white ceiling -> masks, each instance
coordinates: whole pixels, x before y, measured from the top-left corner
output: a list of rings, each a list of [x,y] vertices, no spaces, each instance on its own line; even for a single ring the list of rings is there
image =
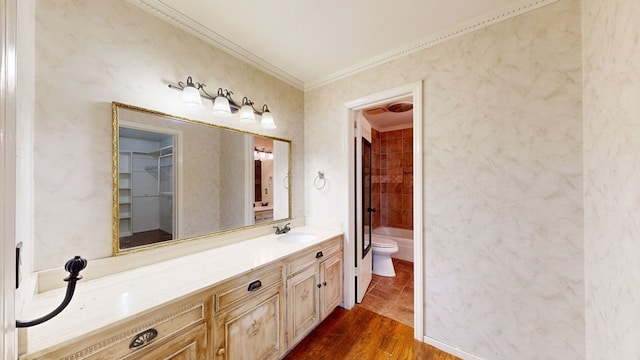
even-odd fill
[[[283,0],[261,1],[239,0],[126,0],[196,35],[239,58],[301,89],[309,89],[463,34],[558,0],[390,0]]]

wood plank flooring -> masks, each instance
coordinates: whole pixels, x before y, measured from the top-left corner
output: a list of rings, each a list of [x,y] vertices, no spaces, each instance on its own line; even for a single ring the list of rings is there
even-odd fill
[[[368,310],[360,305],[356,305],[352,310],[337,308],[315,329],[292,350],[284,359],[289,360],[307,359],[322,360],[356,359],[361,360],[377,359],[398,360],[413,359],[436,360],[458,360],[460,359],[431,346],[413,339],[413,328],[394,320]]]

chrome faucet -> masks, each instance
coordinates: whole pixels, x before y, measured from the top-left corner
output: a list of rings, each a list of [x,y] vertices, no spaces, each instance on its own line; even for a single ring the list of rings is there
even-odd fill
[[[282,227],[284,228],[281,228],[278,226],[277,225],[273,227],[276,229],[275,234],[278,235],[280,234],[284,234],[290,231],[291,230],[290,225],[290,223],[287,223],[287,224]]]

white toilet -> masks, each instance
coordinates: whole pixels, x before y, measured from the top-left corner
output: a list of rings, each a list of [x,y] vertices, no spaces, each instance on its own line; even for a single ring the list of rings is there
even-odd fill
[[[399,250],[396,242],[388,238],[372,235],[373,273],[380,276],[393,277],[396,275],[391,256]]]

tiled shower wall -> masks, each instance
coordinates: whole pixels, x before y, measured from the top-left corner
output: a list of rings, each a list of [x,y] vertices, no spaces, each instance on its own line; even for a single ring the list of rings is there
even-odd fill
[[[372,167],[373,174],[372,183],[372,203],[377,210],[372,219],[373,227],[384,226],[406,229],[413,229],[413,132],[410,128],[383,132],[372,129],[372,148],[373,152]]]

